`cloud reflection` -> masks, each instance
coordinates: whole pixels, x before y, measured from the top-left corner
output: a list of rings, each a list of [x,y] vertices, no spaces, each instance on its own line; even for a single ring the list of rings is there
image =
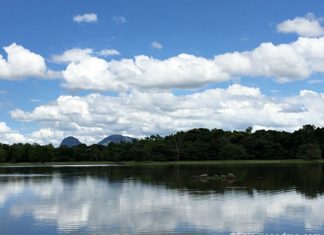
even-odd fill
[[[9,208],[10,214],[13,218],[22,218],[26,215],[32,215],[34,219],[46,225],[47,223],[56,224],[60,232],[77,231],[81,229],[98,232],[118,230],[120,234],[149,232],[156,233],[162,233],[178,231],[185,228],[195,231],[199,230],[217,232],[262,232],[270,221],[274,221],[283,227],[282,218],[297,223],[304,228],[310,230],[320,229],[324,224],[324,218],[321,214],[324,210],[324,197],[310,199],[303,196],[294,190],[279,192],[261,192],[253,191],[252,195],[241,191],[229,190],[222,194],[193,195],[188,192],[169,189],[162,186],[150,186],[134,180],[125,180],[121,182],[111,182],[106,179],[100,179],[90,176],[79,178],[69,179],[63,178],[59,175],[55,175],[51,178],[39,180],[27,179],[17,182],[0,182],[0,206],[6,207],[6,201],[13,195],[20,195],[19,199]],[[28,192],[32,192],[32,199],[22,197]]]

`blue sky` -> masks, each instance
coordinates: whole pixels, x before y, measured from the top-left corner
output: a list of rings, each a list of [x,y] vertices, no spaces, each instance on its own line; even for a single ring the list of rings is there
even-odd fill
[[[167,134],[196,127],[235,129],[245,129],[248,125],[256,128],[293,130],[307,123],[321,126],[323,113],[319,108],[323,101],[323,69],[321,53],[322,49],[324,1],[206,1],[181,0],[175,1],[164,0],[72,1],[35,1],[0,0],[0,55],[4,65],[0,69],[0,138],[7,143],[21,142],[58,143],[63,136],[74,135],[87,143],[94,143],[107,135],[119,133],[140,137],[152,134]],[[110,55],[104,55],[102,50],[110,50]],[[10,63],[9,54],[16,58]],[[77,15],[81,21],[74,20]]]

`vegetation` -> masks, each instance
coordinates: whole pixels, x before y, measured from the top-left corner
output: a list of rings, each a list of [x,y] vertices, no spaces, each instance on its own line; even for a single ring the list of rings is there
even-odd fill
[[[300,129],[292,133],[269,130],[270,131],[262,130],[251,132],[251,127],[244,131],[226,131],[218,129],[211,130],[200,128],[163,137],[156,135],[130,143],[110,144],[108,146],[96,145],[87,146],[83,144],[72,148],[66,147],[61,147],[55,148],[51,145],[46,145],[42,146],[35,144],[14,144],[12,145],[0,144],[0,162],[7,162],[11,163],[22,162],[55,162],[78,161],[180,161],[227,160],[265,160],[298,159],[313,160],[322,158],[324,151],[324,128],[317,128],[311,125],[306,125]]]

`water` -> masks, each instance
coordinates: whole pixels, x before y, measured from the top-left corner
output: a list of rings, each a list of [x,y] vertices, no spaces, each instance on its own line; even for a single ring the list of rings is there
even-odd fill
[[[0,168],[0,234],[147,234],[228,234],[232,232],[275,234],[324,234],[324,165],[316,164],[314,165],[287,165],[283,166],[273,165],[189,166],[127,167],[123,166],[51,167],[20,167]],[[206,173],[209,175],[230,173],[237,175],[235,181],[220,182],[213,180],[203,181],[193,176]]]

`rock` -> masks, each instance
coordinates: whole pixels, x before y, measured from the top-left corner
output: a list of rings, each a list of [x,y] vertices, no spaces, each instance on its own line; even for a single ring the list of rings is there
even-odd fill
[[[220,180],[220,176],[218,176],[217,174],[211,177],[213,179],[211,180],[219,181]]]
[[[221,175],[220,178],[220,179],[222,182],[226,181],[226,176],[225,175]]]
[[[234,181],[236,177],[235,176],[234,174],[230,173],[226,174],[228,175],[220,175],[220,176],[216,174],[213,176],[209,176],[206,174],[202,174],[198,176],[192,176],[193,179],[198,179],[202,182],[207,182],[209,180],[225,182],[226,181],[230,181],[230,182]]]
[[[208,175],[207,174],[203,174],[201,175],[200,176],[200,181],[205,183],[210,179]]]
[[[201,176],[200,174],[200,178],[208,178],[210,177],[206,174],[202,174]]]

